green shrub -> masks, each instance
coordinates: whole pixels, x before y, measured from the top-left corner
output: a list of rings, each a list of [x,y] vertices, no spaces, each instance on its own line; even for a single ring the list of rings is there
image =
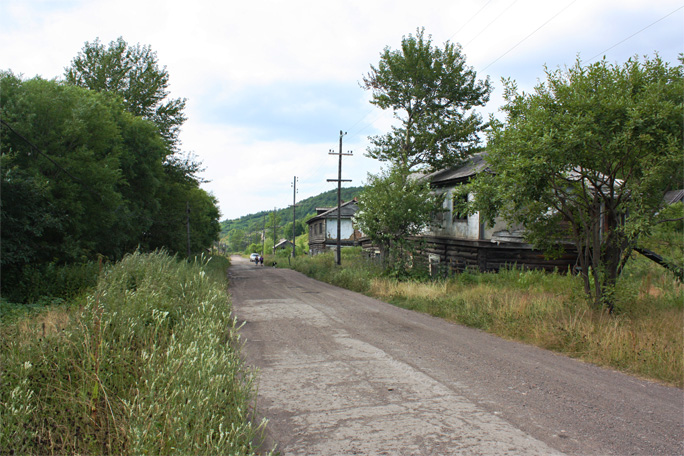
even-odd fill
[[[56,298],[69,301],[97,283],[99,268],[98,262],[84,262],[65,265],[58,265],[54,263],[38,266],[27,265],[21,269],[3,270],[2,281],[2,297],[11,302],[32,304],[42,301],[50,301]]]

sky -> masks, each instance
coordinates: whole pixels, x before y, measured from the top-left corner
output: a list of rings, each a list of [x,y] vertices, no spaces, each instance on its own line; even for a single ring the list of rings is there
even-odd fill
[[[385,48],[399,49],[402,39],[423,26],[435,46],[442,47],[446,41],[460,44],[468,65],[476,71],[479,79],[489,78],[495,88],[487,105],[481,112],[483,116],[498,115],[502,103],[502,78],[512,78],[520,89],[528,92],[545,79],[544,66],[551,70],[572,66],[578,58],[586,65],[605,57],[609,62],[621,64],[634,55],[653,57],[657,51],[662,59],[675,65],[684,49],[684,0],[315,0],[216,0],[0,0],[0,68],[28,78],[63,79],[64,70],[87,42],[98,40],[106,44],[120,37],[130,44],[149,45],[170,75],[170,98],[187,98],[181,149],[203,163],[202,187],[218,199],[222,221],[269,209],[287,207],[296,201],[336,188],[338,162],[339,138],[343,130],[343,152],[354,154],[343,158],[342,178],[352,180],[343,186],[363,186],[369,173],[378,173],[382,164],[364,155],[370,143],[367,137],[388,132],[393,122],[392,114],[370,105],[370,95],[359,84]],[[297,176],[297,196],[291,185]]]

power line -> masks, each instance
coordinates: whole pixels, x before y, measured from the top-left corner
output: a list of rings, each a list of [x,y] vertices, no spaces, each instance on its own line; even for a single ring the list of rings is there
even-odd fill
[[[571,3],[547,20],[536,29],[487,66],[481,70],[484,71],[513,50],[562,13],[576,2],[578,0],[573,0]],[[447,41],[451,40],[458,33],[466,26],[481,12],[492,2],[490,0],[468,19],[464,25],[460,27],[457,31],[453,33]],[[474,37],[468,42],[468,44],[475,40],[478,37],[493,23],[514,5],[519,0],[514,0],[511,4]],[[355,133],[361,132],[373,126],[376,121],[380,119],[383,115],[379,114],[372,119],[353,131]],[[354,127],[362,121],[360,120],[351,126]]]
[[[680,7],[662,17],[636,32],[624,39],[605,50],[597,54],[589,59],[588,62],[590,62],[621,44],[630,39],[649,28],[659,22],[670,16],[676,12],[684,8],[684,6],[680,6]]]
[[[472,16],[455,32],[451,35],[447,41],[451,40],[451,38],[452,38],[462,30],[481,12],[487,7],[492,0],[490,0],[486,3]]]
[[[574,0],[564,8],[557,13],[546,21],[536,29],[524,38],[517,43],[507,51],[500,56],[482,69],[482,72],[488,68],[513,50],[529,38],[546,25],[574,4],[578,0]]]
[[[517,3],[518,0],[514,0],[513,2],[500,13],[476,35],[469,41],[463,46],[465,46],[469,45],[471,43],[476,39],[495,22],[513,6]]]
[[[367,113],[350,127],[347,130],[353,133],[360,133],[370,128],[382,117],[382,113],[378,113],[369,121],[364,122],[361,126],[355,129],[354,128],[373,112],[376,110],[372,110]],[[446,40],[449,41],[455,36],[486,8],[492,0],[489,0],[475,13],[457,30]],[[502,12],[474,37],[467,43],[469,44],[477,38],[493,23],[497,20],[519,0],[514,0],[509,6],[502,11]]]

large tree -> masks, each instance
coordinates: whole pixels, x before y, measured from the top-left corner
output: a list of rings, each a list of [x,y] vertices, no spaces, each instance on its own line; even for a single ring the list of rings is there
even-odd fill
[[[199,182],[179,167],[168,163],[170,148],[151,121],[133,115],[125,109],[120,98],[110,93],[102,93],[63,83],[36,78],[25,81],[9,72],[0,72],[0,175],[1,263],[4,289],[14,290],[28,269],[92,259],[99,254],[115,260],[135,248],[148,249],[161,247],[180,252],[187,252],[187,205],[190,204],[191,250],[196,253],[211,245],[220,230],[215,199],[199,187]]]
[[[119,161],[123,152],[118,115],[120,108],[117,101],[87,90],[37,78],[25,82],[10,73],[0,73],[0,108],[3,124],[0,136],[2,191],[2,257],[3,275],[13,267],[50,261],[67,262],[98,252],[110,256],[116,255],[124,232],[111,228],[121,225],[118,210],[124,205],[118,188],[121,184]]]
[[[157,126],[160,134],[172,147],[176,147],[180,128],[186,119],[183,111],[187,100],[179,98],[173,99],[168,98],[169,75],[165,66],[160,68],[156,53],[148,46],[130,46],[120,37],[106,47],[97,38],[93,43],[88,42],[65,70],[65,78],[68,83],[88,88],[92,90],[116,93],[122,97],[127,108],[132,114],[153,121]]]
[[[488,101],[491,88],[488,79],[478,81],[476,72],[468,65],[459,45],[448,42],[441,48],[432,45],[431,37],[424,34],[424,29],[419,29],[415,36],[403,37],[400,50],[393,50],[387,47],[381,55],[379,63],[364,77],[362,86],[372,93],[371,103],[383,109],[391,109],[399,123],[386,134],[370,138],[372,145],[367,152],[368,156],[411,171],[425,168],[432,171],[456,165],[478,148],[483,124],[481,118],[474,108],[482,106]]]
[[[682,137],[684,74],[682,63],[673,67],[656,56],[652,59],[631,59],[622,65],[601,61],[585,67],[578,60],[573,67],[546,72],[547,81],[539,83],[532,93],[519,93],[514,82],[506,81],[505,123],[494,125],[487,157],[492,173],[482,173],[469,188],[477,195],[470,210],[479,210],[491,221],[497,213],[511,222],[524,225],[529,241],[549,249],[557,248],[562,241],[572,240],[577,248],[586,292],[597,306],[605,305],[611,311],[616,281],[639,237],[651,229],[663,204],[663,195],[666,190],[681,187],[683,180]]]

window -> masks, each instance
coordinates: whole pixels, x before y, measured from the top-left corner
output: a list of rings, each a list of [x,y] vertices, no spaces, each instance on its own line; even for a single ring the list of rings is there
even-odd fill
[[[460,195],[456,194],[453,198],[453,215],[452,222],[463,221],[467,221],[468,217],[466,213],[460,210],[468,201],[467,195]]]

